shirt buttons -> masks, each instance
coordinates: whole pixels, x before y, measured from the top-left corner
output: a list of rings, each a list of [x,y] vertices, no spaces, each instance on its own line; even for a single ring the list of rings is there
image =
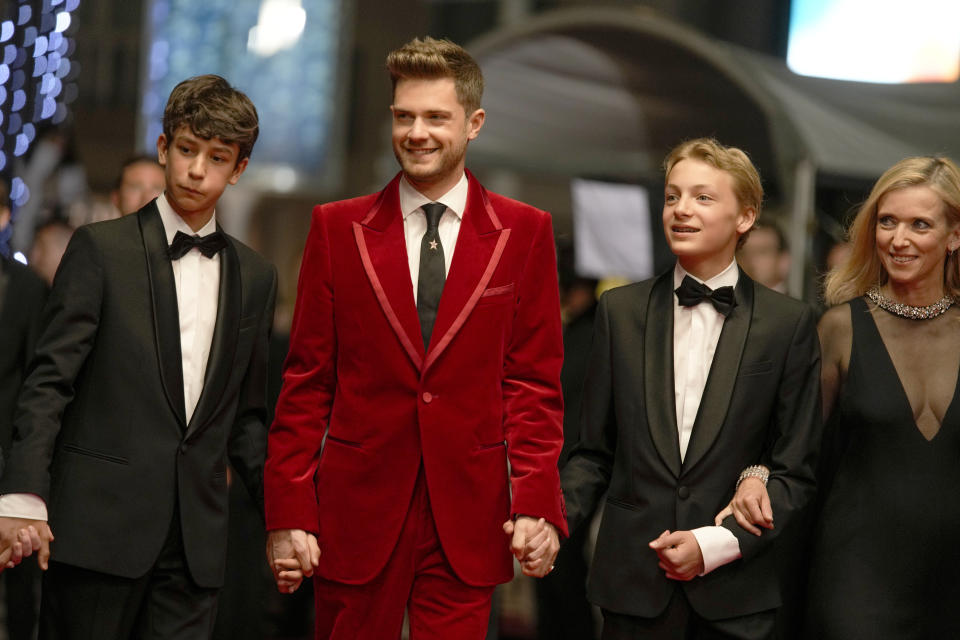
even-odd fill
[[[429,392],[424,392],[422,395],[422,400],[427,404],[431,403],[433,399],[433,395]]]

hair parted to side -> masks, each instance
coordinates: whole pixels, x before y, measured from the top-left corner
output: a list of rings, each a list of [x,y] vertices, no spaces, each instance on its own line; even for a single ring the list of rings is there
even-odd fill
[[[464,108],[468,116],[480,108],[484,86],[483,76],[479,66],[469,53],[460,46],[447,39],[435,39],[427,36],[422,39],[416,38],[388,54],[386,62],[394,92],[398,81],[408,79],[437,79],[449,77],[453,79],[458,100]]]
[[[698,160],[727,173],[733,178],[733,189],[741,207],[754,209],[758,220],[760,215],[763,197],[763,189],[758,171],[746,153],[738,148],[721,145],[718,141],[712,138],[699,138],[682,142],[671,150],[664,161],[665,181],[669,178],[670,173],[676,164],[685,159]],[[737,245],[738,249],[745,241],[749,231],[740,236]]]
[[[941,198],[948,222],[952,225],[960,224],[960,169],[947,157],[908,157],[895,164],[878,179],[865,202],[861,205],[848,232],[848,238],[851,250],[847,260],[831,271],[826,278],[824,298],[828,305],[835,305],[865,294],[871,286],[885,284],[889,277],[877,253],[876,242],[876,227],[880,200],[890,192],[913,186],[928,186]],[[960,251],[945,256],[944,273],[944,293],[960,298]]]
[[[234,88],[223,78],[217,75],[209,74],[190,78],[179,83],[170,94],[163,116],[163,131],[169,144],[177,130],[185,124],[196,135],[205,139],[217,138],[229,144],[237,144],[239,148],[237,163],[250,156],[259,133],[258,113],[252,102],[245,94]]]

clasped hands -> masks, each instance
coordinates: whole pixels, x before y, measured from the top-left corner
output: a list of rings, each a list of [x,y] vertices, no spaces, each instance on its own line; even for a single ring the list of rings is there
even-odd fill
[[[44,521],[21,518],[0,517],[0,572],[6,569],[12,568],[21,563],[23,559],[31,556],[34,552],[38,552],[37,561],[42,570],[47,570],[50,554],[50,543],[54,538],[48,523]]]
[[[283,593],[292,593],[299,587],[305,577],[312,576],[319,563],[321,552],[316,538],[313,534],[297,529],[270,530],[267,537],[266,552],[269,564],[279,591]],[[541,578],[551,571],[559,548],[559,537],[555,527],[543,519],[520,516],[514,521],[508,521],[503,524],[504,532],[511,537],[510,549],[520,562],[524,575]]]
[[[523,574],[531,577],[542,578],[553,570],[556,557],[560,547],[558,530],[543,518],[536,518],[520,515],[514,520],[509,520],[503,523],[503,529],[506,534],[511,537],[510,549],[519,562]]]

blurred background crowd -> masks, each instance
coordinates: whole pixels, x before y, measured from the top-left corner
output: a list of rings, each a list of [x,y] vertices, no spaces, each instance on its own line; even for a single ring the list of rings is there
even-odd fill
[[[822,275],[843,256],[846,219],[882,171],[905,156],[937,153],[960,158],[960,5],[952,0],[915,0],[910,10],[857,0],[403,0],[3,0],[0,9],[0,251],[6,260],[22,261],[49,285],[74,227],[134,212],[163,189],[163,173],[155,158],[164,98],[179,80],[202,73],[219,73],[252,98],[260,113],[261,133],[246,176],[222,198],[217,213],[223,225],[278,265],[280,284],[271,367],[271,394],[276,399],[302,249],[312,205],[371,192],[397,172],[389,141],[390,82],[384,68],[385,53],[420,34],[449,38],[464,45],[483,66],[487,125],[468,153],[467,164],[489,188],[552,212],[557,237],[566,357],[563,372],[566,437],[573,439],[596,296],[604,286],[646,278],[673,263],[659,228],[662,202],[660,159],[681,139],[708,135],[748,151],[761,172],[768,198],[757,228],[739,252],[740,264],[752,277],[773,288],[819,305]],[[263,555],[263,526],[242,486],[234,484],[227,584],[220,602],[218,638],[309,638],[312,598],[307,588],[290,597],[276,594]],[[592,536],[585,530],[563,548],[554,573],[540,584],[520,577],[496,592],[491,638],[591,638],[600,620],[582,595]],[[0,579],[0,638],[31,638],[38,581],[31,562]],[[920,35],[915,51],[904,48],[912,33]]]

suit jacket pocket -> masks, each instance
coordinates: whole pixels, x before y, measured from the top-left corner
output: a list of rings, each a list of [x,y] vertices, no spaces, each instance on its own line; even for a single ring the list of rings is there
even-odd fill
[[[477,303],[479,305],[490,305],[509,302],[513,300],[514,288],[515,290],[514,282],[509,284],[485,289]]]
[[[772,361],[759,361],[751,363],[746,363],[741,366],[737,377],[743,377],[760,375],[772,373],[774,368]]]
[[[89,449],[68,443],[61,446],[62,450],[72,453],[96,458],[102,460],[118,464],[129,465],[129,461],[125,458]]]

